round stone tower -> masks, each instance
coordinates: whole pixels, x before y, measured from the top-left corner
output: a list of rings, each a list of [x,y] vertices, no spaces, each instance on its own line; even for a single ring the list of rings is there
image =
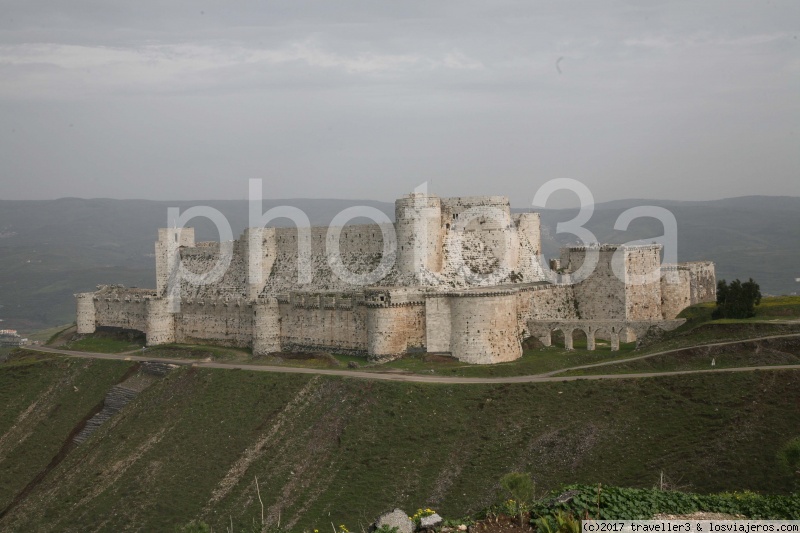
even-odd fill
[[[423,193],[412,193],[395,201],[395,212],[397,243],[397,263],[399,272],[403,274],[419,273],[423,269],[433,272],[440,272],[442,267],[442,260],[443,238],[441,212],[441,201],[437,196]]]

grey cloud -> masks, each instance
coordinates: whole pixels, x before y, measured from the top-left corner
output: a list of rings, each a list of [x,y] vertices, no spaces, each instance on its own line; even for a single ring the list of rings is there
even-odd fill
[[[541,182],[561,176],[585,180],[599,200],[627,197],[712,198],[750,194],[799,195],[800,75],[799,6],[795,1],[756,5],[746,2],[672,2],[664,5],[632,3],[428,2],[377,3],[349,2],[224,3],[148,2],[133,4],[118,2],[12,2],[0,20],[0,181],[5,198],[47,198],[56,196],[178,198],[242,198],[249,178],[265,178],[270,197],[334,197],[390,199],[428,179],[438,194],[509,194],[516,205],[527,205]]]

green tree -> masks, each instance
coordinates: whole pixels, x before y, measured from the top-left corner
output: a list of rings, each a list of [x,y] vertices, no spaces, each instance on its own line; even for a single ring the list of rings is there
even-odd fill
[[[516,472],[512,472],[503,476],[500,481],[501,486],[513,501],[521,524],[523,523],[523,515],[534,498],[534,485],[530,475]]]
[[[724,279],[719,281],[717,285],[717,296],[716,307],[712,315],[714,319],[723,318],[728,318],[741,319],[755,316],[755,306],[759,305],[762,297],[759,285],[751,278],[746,282],[742,283],[738,278],[728,284]]]

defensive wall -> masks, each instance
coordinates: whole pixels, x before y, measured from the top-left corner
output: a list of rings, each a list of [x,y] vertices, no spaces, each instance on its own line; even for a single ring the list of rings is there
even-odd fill
[[[685,306],[714,299],[714,263],[700,262],[661,266],[659,246],[602,245],[564,248],[556,264],[568,279],[578,271],[589,250],[597,251],[598,263],[591,275],[577,283],[551,284],[542,269],[539,214],[531,213],[512,214],[506,196],[445,198],[415,193],[395,201],[395,224],[348,225],[338,228],[250,228],[232,243],[196,243],[192,228],[161,228],[156,245],[156,289],[126,289],[119,286],[100,286],[96,292],[76,295],[78,333],[92,333],[99,325],[144,331],[149,345],[168,343],[210,343],[251,348],[256,355],[285,351],[326,351],[364,355],[381,361],[414,352],[445,353],[469,363],[483,364],[514,360],[522,355],[522,340],[533,335],[548,343],[553,329],[585,329],[588,338],[610,338],[614,346],[634,335],[634,328],[662,323],[665,329]],[[215,282],[196,285],[184,279],[174,284],[178,264],[191,274],[208,275],[228,250],[231,264]],[[388,266],[377,281],[354,286],[342,271],[361,277],[384,264]],[[391,229],[396,236],[396,246],[385,246],[383,234]],[[305,271],[298,271],[302,250],[309,250]],[[338,259],[331,261],[328,250],[338,249]]]

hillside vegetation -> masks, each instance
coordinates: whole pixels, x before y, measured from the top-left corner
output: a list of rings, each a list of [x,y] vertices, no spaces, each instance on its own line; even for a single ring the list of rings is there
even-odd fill
[[[0,508],[6,508],[39,472],[48,471],[0,520],[0,529],[18,531],[165,531],[199,517],[221,531],[232,520],[238,532],[261,515],[254,483],[256,476],[268,517],[296,530],[345,523],[356,528],[387,508],[433,506],[444,515],[455,517],[478,511],[501,496],[496,481],[508,471],[531,471],[540,489],[555,488],[565,483],[612,484],[633,487],[653,487],[662,472],[686,488],[701,492],[747,489],[772,493],[789,493],[793,480],[779,465],[776,452],[797,432],[800,372],[782,371],[685,376],[615,381],[504,385],[425,385],[339,378],[183,367],[174,369],[143,392],[85,442],[64,455],[47,471],[74,429],[100,402],[106,389],[130,372],[135,363],[121,361],[75,360],[18,352],[0,368]]]

